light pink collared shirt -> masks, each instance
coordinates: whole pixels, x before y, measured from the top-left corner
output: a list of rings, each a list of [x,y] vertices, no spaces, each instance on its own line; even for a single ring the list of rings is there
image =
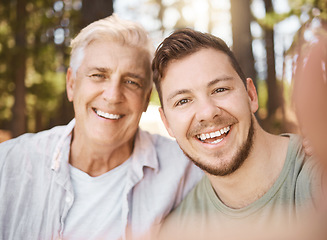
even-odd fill
[[[67,215],[74,202],[74,193],[69,174],[69,157],[71,133],[75,125],[75,119],[66,126],[61,126],[35,134],[25,134],[19,137],[0,144],[0,231],[3,239],[23,239],[27,240],[44,239],[62,239]],[[122,215],[120,220],[125,230],[122,234],[122,239],[128,239],[141,236],[149,231],[152,227],[156,227],[170,211],[176,207],[201,178],[203,173],[187,159],[178,146],[176,142],[158,135],[153,135],[139,129],[136,138],[134,150],[131,157],[131,166],[128,171],[125,195],[121,200],[123,204]]]

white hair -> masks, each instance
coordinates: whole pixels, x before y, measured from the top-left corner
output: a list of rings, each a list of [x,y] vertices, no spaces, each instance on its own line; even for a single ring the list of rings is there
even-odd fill
[[[115,13],[107,18],[101,19],[90,24],[80,31],[80,32],[71,42],[71,51],[70,66],[72,70],[73,76],[76,77],[76,73],[82,62],[84,58],[84,51],[87,46],[91,43],[96,40],[100,40],[113,41],[126,45],[136,47],[144,50],[148,53],[149,57],[149,63],[151,63],[153,56],[154,51],[154,47],[145,29],[140,25],[134,22],[126,20],[121,19]]]

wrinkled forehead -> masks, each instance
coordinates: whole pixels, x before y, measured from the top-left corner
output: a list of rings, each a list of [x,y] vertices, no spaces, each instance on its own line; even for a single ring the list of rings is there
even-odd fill
[[[151,85],[152,81],[151,60],[147,50],[142,47],[136,46],[132,44],[127,44],[111,40],[107,41],[102,39],[103,40],[95,40],[91,42],[87,46],[84,51],[84,56],[82,64],[91,65],[94,67],[100,67],[110,69],[111,68],[115,69],[119,65],[121,73],[126,73],[133,74],[139,76],[144,80],[146,84]]]

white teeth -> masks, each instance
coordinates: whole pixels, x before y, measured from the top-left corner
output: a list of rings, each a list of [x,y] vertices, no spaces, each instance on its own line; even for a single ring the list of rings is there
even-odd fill
[[[206,140],[206,139],[218,137],[225,133],[226,133],[230,130],[230,126],[228,126],[226,127],[221,129],[215,132],[208,133],[204,134],[197,135],[197,139],[198,138],[202,141]],[[222,139],[218,139],[211,143],[218,143],[223,140]]]
[[[102,117],[109,119],[116,120],[120,118],[121,117],[120,115],[112,114],[100,111],[101,110],[95,110],[96,114]]]
[[[220,139],[218,139],[212,142],[212,144],[216,144],[222,141],[224,139],[222,138]]]

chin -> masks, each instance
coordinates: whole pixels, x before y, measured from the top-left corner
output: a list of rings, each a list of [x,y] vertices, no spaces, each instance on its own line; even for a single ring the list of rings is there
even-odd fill
[[[206,172],[212,175],[219,176],[227,176],[233,173],[241,167],[248,157],[252,150],[255,130],[254,129],[254,121],[251,117],[251,123],[249,128],[247,137],[241,145],[237,149],[234,155],[230,157],[226,157],[226,154],[219,155],[217,154],[211,162],[219,162],[221,166],[213,166],[213,164],[207,164],[203,163],[200,159],[204,159],[206,156],[201,156],[193,157],[189,155],[182,149],[185,155],[194,162],[195,166],[196,165]],[[223,159],[229,159],[224,161]]]

